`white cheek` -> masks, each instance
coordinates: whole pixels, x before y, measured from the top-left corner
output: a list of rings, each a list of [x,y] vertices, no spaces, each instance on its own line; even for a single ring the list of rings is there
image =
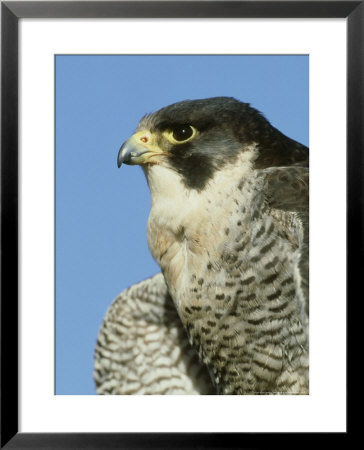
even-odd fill
[[[237,187],[241,179],[251,174],[252,161],[256,158],[257,151],[255,143],[246,149],[232,165],[228,164],[221,170],[217,171],[202,191],[191,189],[185,186],[182,175],[177,172],[166,165],[160,164],[151,165],[144,168],[145,173],[151,193],[152,203],[152,212],[156,216],[167,221],[171,226],[178,221],[181,226],[182,218],[198,212],[200,214],[202,213],[201,208],[206,208],[209,199],[213,208],[221,205],[216,205],[216,201],[222,198],[233,194]]]

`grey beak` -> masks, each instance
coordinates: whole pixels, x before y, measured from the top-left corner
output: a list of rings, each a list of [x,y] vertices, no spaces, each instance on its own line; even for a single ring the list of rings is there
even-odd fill
[[[120,149],[118,153],[117,162],[118,168],[120,168],[122,164],[123,163],[128,164],[131,158],[132,148],[128,142],[130,141],[125,141],[127,142],[124,142]]]
[[[130,165],[138,164],[139,162],[138,158],[149,150],[142,145],[133,137],[129,138],[121,147],[118,154],[117,161],[119,169],[123,163]]]

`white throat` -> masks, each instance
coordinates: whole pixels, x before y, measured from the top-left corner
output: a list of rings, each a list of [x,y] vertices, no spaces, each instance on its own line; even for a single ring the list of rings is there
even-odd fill
[[[222,241],[221,237],[232,211],[236,209],[234,202],[234,196],[242,179],[252,176],[252,162],[256,157],[256,146],[254,145],[242,153],[238,160],[232,165],[227,164],[223,169],[216,171],[203,190],[199,191],[186,187],[183,182],[182,175],[166,166],[162,165],[152,165],[145,169],[145,172],[151,193],[152,205],[148,223],[148,242],[153,256],[161,267],[164,273],[168,285],[178,287],[190,274],[194,270],[198,270],[197,261],[201,264],[201,254],[206,253],[206,248],[215,249],[213,243]],[[221,250],[216,248],[216,258]]]

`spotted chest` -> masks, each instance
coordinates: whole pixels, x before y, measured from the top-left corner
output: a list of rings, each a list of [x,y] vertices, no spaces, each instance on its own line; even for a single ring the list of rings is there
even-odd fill
[[[230,226],[238,221],[241,213],[241,206],[239,196],[248,204],[251,200],[242,198],[240,190],[242,177],[255,177],[250,167],[254,154],[253,150],[242,153],[240,165],[227,166],[223,171],[217,172],[215,176],[208,184],[203,191],[192,190],[185,187],[179,174],[167,167],[161,166],[148,166],[145,170],[152,197],[152,206],[148,222],[148,243],[152,254],[162,269],[174,300],[178,303],[180,295],[184,293],[186,288],[190,281],[191,274],[201,272],[201,268],[210,262],[216,266],[220,265],[221,253],[230,251],[227,235]]]
[[[292,245],[281,237],[277,226],[269,215],[263,216],[252,222],[251,230],[245,229],[243,220],[239,226],[243,231],[234,233],[234,245],[230,252],[221,254],[219,265],[209,262],[197,273],[191,275],[188,291],[180,301],[179,313],[189,333],[191,341],[197,348],[201,357],[210,369],[217,384],[224,390],[224,386],[229,386],[229,391],[224,393],[252,393],[278,390],[284,392],[290,389],[295,389],[300,393],[306,390],[306,372],[308,365],[307,350],[307,337],[301,321],[300,301],[295,272],[296,261],[298,250],[292,252]],[[293,367],[302,368],[302,375],[297,383],[290,378],[288,383],[278,384],[277,379],[284,371]]]
[[[202,196],[192,196],[189,191],[184,203],[178,205],[166,198],[164,204],[153,205],[148,225],[148,241],[153,254],[161,267],[174,302],[192,343],[209,369],[220,393],[244,393],[287,392],[306,393],[308,373],[307,336],[302,324],[300,307],[301,301],[296,269],[299,259],[299,225],[293,214],[273,211],[266,206],[262,185],[252,172],[223,189],[222,183]]]

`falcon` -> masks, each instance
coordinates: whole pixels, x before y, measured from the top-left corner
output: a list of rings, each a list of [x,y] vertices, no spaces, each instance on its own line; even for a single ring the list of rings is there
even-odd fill
[[[308,227],[308,197],[309,187],[308,148],[282,134],[258,111],[248,104],[229,97],[216,97],[199,100],[188,100],[170,105],[142,118],[134,135],[121,146],[118,156],[118,165],[140,165],[144,171],[151,194],[152,203],[147,230],[148,243],[153,256],[161,268],[161,273],[124,291],[114,302],[107,313],[100,331],[96,348],[94,375],[98,394],[248,394],[309,394],[308,285],[309,232]]]

